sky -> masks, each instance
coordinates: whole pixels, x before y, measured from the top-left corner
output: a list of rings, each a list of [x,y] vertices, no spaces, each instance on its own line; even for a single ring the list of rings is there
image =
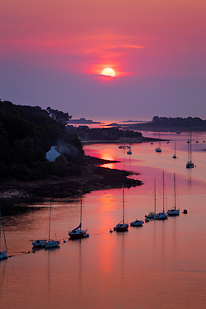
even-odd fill
[[[0,0],[0,97],[2,101],[7,100],[19,105],[39,106],[45,109],[49,107],[67,112],[75,119],[82,117],[95,120],[151,120],[153,116],[168,117],[199,117],[206,120],[206,0],[200,0],[70,0]],[[102,76],[102,71],[106,68],[112,68],[115,72],[115,77]]]

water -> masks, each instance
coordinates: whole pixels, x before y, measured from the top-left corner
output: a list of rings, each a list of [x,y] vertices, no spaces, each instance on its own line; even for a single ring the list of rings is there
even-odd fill
[[[193,161],[197,167],[188,171],[185,167],[187,160],[187,146],[188,134],[182,134],[178,135],[165,133],[162,138],[168,138],[173,141],[161,143],[162,153],[154,152],[159,143],[132,144],[132,156],[127,155],[127,150],[119,149],[117,144],[102,144],[85,146],[85,153],[105,158],[112,158],[121,162],[107,166],[141,173],[136,177],[144,181],[144,185],[134,188],[125,189],[125,220],[129,223],[136,219],[144,219],[144,215],[153,210],[154,206],[154,177],[156,177],[157,211],[162,211],[163,204],[162,193],[162,170],[165,174],[165,209],[172,208],[174,204],[174,195],[173,178],[176,174],[177,206],[181,212],[179,217],[170,218],[165,221],[150,221],[141,228],[134,228],[130,227],[128,233],[108,233],[122,218],[122,189],[116,189],[97,191],[83,196],[83,227],[88,229],[90,237],[79,241],[67,241],[67,232],[79,224],[80,206],[80,199],[69,202],[65,200],[52,202],[51,237],[61,239],[60,249],[31,251],[31,240],[40,238],[44,239],[48,238],[49,220],[49,204],[40,205],[40,210],[36,211],[33,205],[29,205],[29,211],[16,217],[4,217],[5,229],[10,258],[0,262],[0,298],[1,308],[113,308],[196,308],[205,308],[206,296],[205,290],[206,282],[206,235],[205,231],[206,215],[206,167],[205,163],[206,152],[200,150],[205,147],[206,134],[198,133],[192,138],[200,143],[194,143]],[[178,159],[172,159],[175,139]],[[188,211],[187,215],[181,214],[185,207]],[[154,133],[145,133],[144,135],[152,136]],[[61,242],[66,238],[66,243]]]

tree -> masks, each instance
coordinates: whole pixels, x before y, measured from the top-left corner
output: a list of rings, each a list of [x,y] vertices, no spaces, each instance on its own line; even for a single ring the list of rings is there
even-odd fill
[[[61,111],[55,110],[49,107],[47,107],[46,111],[48,112],[49,116],[56,120],[57,121],[58,121],[64,124],[64,125],[68,123],[68,121],[73,117],[71,116],[67,113],[65,113]]]

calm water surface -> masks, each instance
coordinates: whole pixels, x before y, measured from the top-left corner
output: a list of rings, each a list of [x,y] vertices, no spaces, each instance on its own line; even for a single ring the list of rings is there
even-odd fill
[[[170,143],[161,142],[162,153],[154,152],[159,143],[132,144],[132,156],[127,155],[127,150],[119,149],[117,144],[102,144],[85,146],[85,153],[107,159],[121,160],[119,163],[107,166],[141,173],[137,177],[143,181],[144,185],[134,188],[125,189],[125,218],[128,223],[136,219],[144,219],[145,214],[154,209],[154,176],[156,177],[157,211],[162,211],[163,204],[162,171],[165,171],[165,209],[172,208],[174,204],[174,195],[173,178],[176,173],[177,205],[181,212],[179,217],[170,218],[164,222],[156,221],[150,221],[141,228],[134,228],[130,227],[127,233],[109,233],[110,229],[114,227],[122,218],[122,189],[114,189],[93,192],[84,196],[83,201],[83,227],[88,229],[90,237],[79,241],[67,241],[67,231],[79,225],[80,200],[69,201],[64,200],[52,202],[52,216],[51,231],[52,237],[61,240],[60,249],[31,251],[31,239],[48,239],[49,204],[40,205],[40,210],[36,211],[33,205],[29,205],[29,212],[13,217],[3,217],[4,221],[8,248],[8,254],[13,256],[5,261],[0,261],[0,300],[1,308],[144,308],[205,308],[206,298],[206,190],[206,152],[202,151],[206,146],[203,142],[206,138],[206,134],[196,133],[192,138],[199,141],[193,144],[193,161],[197,167],[188,171],[185,167],[187,160],[188,133],[178,135],[165,133],[160,137],[171,139]],[[173,159],[174,149],[174,140],[176,140],[176,152],[178,159]],[[157,136],[158,134],[147,132],[144,136]],[[185,207],[188,211],[187,215],[181,214]],[[66,243],[62,242],[65,238]]]

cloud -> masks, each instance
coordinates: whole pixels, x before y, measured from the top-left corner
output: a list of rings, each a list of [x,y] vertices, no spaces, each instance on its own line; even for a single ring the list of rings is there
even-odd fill
[[[123,48],[132,48],[136,49],[147,48],[145,46],[133,45],[123,44]]]

